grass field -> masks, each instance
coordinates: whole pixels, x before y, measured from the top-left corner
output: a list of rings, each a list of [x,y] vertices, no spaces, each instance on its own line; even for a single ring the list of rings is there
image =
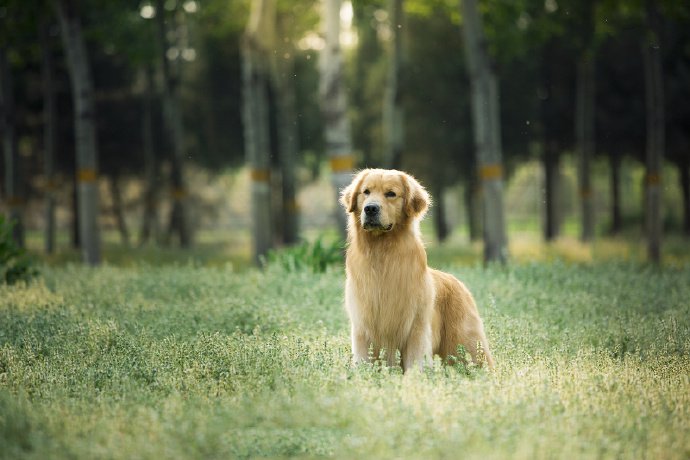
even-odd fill
[[[569,264],[554,262],[483,268],[479,266],[449,269],[467,283],[477,297],[498,366],[493,374],[477,368],[435,366],[423,374],[402,376],[398,369],[350,365],[347,320],[342,307],[343,270],[335,268],[318,275],[308,271],[288,272],[276,266],[237,273],[229,267],[151,266],[84,268],[75,266],[44,268],[42,279],[27,286],[0,287],[0,456],[7,458],[251,458],[260,457],[419,458],[641,458],[688,459],[690,447],[690,267],[654,268],[628,263]]]

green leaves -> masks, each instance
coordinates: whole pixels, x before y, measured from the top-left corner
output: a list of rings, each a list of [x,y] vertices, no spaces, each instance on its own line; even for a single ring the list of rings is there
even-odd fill
[[[278,265],[288,272],[292,272],[308,270],[314,273],[324,273],[329,266],[339,265],[343,265],[344,261],[344,250],[340,241],[337,240],[330,243],[325,243],[323,237],[319,237],[312,243],[305,242],[295,246],[278,250],[273,250],[269,252],[268,259],[268,265]]]
[[[14,284],[19,281],[27,281],[38,275],[38,271],[24,249],[18,246],[13,238],[12,231],[14,224],[7,221],[4,216],[0,215],[0,283]]]

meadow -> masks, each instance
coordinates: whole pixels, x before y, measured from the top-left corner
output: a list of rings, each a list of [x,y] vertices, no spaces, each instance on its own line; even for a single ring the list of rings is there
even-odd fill
[[[471,366],[435,366],[425,372],[403,376],[398,368],[350,364],[347,318],[342,307],[343,270],[337,264],[320,273],[275,262],[263,270],[236,271],[230,266],[175,265],[86,268],[74,265],[42,268],[42,276],[31,283],[0,287],[0,457],[9,458],[469,458],[646,458],[687,459],[690,453],[690,268],[687,264],[657,268],[630,262],[569,263],[555,261],[513,264],[506,267],[448,266],[475,293],[498,366],[493,372]]]

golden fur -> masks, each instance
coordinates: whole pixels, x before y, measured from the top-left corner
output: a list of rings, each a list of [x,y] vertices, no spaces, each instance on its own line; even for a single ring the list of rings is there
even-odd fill
[[[410,175],[396,170],[367,169],[358,173],[349,186],[342,191],[341,203],[349,213],[346,271],[345,305],[350,318],[353,357],[356,362],[381,357],[381,350],[386,349],[386,361],[391,365],[395,362],[395,352],[399,350],[404,370],[431,363],[432,355],[438,355],[445,361],[452,356],[457,357],[457,346],[462,345],[470,353],[474,362],[493,364],[482,322],[471,294],[465,286],[452,275],[428,268],[426,254],[419,230],[419,223],[430,203],[430,197],[424,188]],[[371,214],[376,210],[374,218],[365,213],[365,206]],[[373,350],[373,356],[368,355],[371,346]]]

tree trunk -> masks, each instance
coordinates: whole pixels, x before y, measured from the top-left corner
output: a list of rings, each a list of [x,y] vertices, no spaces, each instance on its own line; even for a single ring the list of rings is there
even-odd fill
[[[144,207],[142,219],[142,227],[139,245],[144,245],[153,234],[155,239],[158,232],[157,203],[157,175],[158,171],[154,144],[153,123],[153,96],[154,90],[152,68],[148,65],[142,71],[142,77],[144,81],[144,89],[142,97],[142,112],[143,118],[142,131],[142,135],[144,159],[144,179],[145,183],[144,200]]]
[[[559,208],[559,159],[558,154],[554,147],[556,147],[547,141],[544,144],[543,160],[545,193],[544,236],[545,241],[553,241],[558,237],[560,230],[560,220],[558,212]]]
[[[72,190],[71,197],[72,211],[71,234],[71,245],[73,249],[78,249],[81,247],[80,232],[80,228],[79,224],[80,220],[79,215],[79,187],[76,173],[76,169],[72,177]]]
[[[484,258],[486,262],[493,261],[505,262],[507,258],[507,246],[503,205],[503,175],[498,82],[488,52],[481,21],[475,0],[464,0],[460,3],[462,7],[463,27],[471,88],[471,100],[475,149],[482,190],[484,218]]]
[[[353,58],[353,69],[354,81],[365,82],[371,71],[371,63],[380,59],[381,55],[381,42],[377,35],[377,22],[373,13],[379,8],[373,3],[354,3],[354,24],[357,29],[358,42]],[[378,120],[375,114],[359,111],[353,120],[352,139],[354,148],[362,153],[361,163],[365,165],[371,165],[375,163],[373,153],[375,149],[373,139],[374,135],[369,127]],[[351,105],[355,107],[363,107],[371,102],[365,85],[354,85],[349,91]]]
[[[243,116],[245,152],[250,171],[252,202],[252,232],[254,239],[254,260],[258,265],[267,254],[272,245],[271,224],[270,160],[270,136],[268,106],[268,59],[267,52],[263,45],[267,35],[263,32],[269,33],[273,23],[272,18],[275,11],[273,0],[252,0],[249,22],[241,43],[243,98]]]
[[[184,142],[184,127],[179,107],[177,91],[177,83],[174,78],[166,55],[168,47],[164,4],[164,0],[157,0],[156,4],[160,63],[162,72],[162,93],[163,113],[165,125],[172,144],[173,152],[171,159],[171,195],[173,204],[168,231],[168,239],[173,232],[178,234],[181,248],[189,248],[192,244],[192,238],[187,214],[188,194],[184,178],[185,147]]]
[[[642,46],[645,76],[646,108],[646,174],[645,183],[646,207],[645,212],[648,249],[648,257],[651,262],[659,264],[661,260],[662,219],[661,210],[662,191],[661,186],[661,170],[665,146],[663,77],[661,59],[659,14],[653,1],[647,1],[646,19],[648,30],[647,39]]]
[[[594,200],[591,178],[591,162],[594,155],[595,145],[595,71],[594,62],[595,56],[593,40],[594,32],[594,0],[583,0],[576,11],[580,16],[580,23],[584,43],[577,62],[576,71],[575,129],[576,147],[578,158],[578,172],[579,192],[581,203],[581,240],[585,242],[593,241],[595,229]]]
[[[467,183],[464,193],[466,209],[469,237],[470,241],[478,241],[481,239],[483,231],[482,226],[482,202],[481,191],[478,178],[476,172],[470,175],[471,176]]]
[[[23,209],[24,203],[23,177],[20,157],[18,153],[15,125],[15,112],[12,75],[7,57],[7,51],[6,47],[0,47],[0,134],[3,139],[3,147],[5,167],[5,194],[8,210],[8,220],[13,223],[13,238],[19,246],[24,246]]]
[[[118,230],[120,234],[122,243],[125,247],[129,247],[129,232],[127,227],[123,204],[122,201],[122,196],[118,177],[115,173],[109,176],[109,182],[112,199],[112,211],[115,218]]]
[[[325,47],[321,54],[320,67],[320,91],[321,106],[324,122],[324,133],[326,152],[330,159],[337,226],[341,238],[345,239],[346,227],[346,212],[339,204],[339,197],[341,192],[350,182],[352,178],[354,163],[350,123],[347,114],[347,107],[348,103],[344,83],[343,59],[340,44],[340,16],[341,0],[324,0],[323,18],[325,38]]]
[[[56,220],[55,215],[56,199],[55,194],[57,187],[54,173],[56,134],[56,108],[54,82],[55,69],[49,32],[50,22],[44,18],[41,22],[40,32],[42,59],[42,88],[44,104],[43,110],[44,134],[44,172],[46,184],[45,193],[45,242],[45,253],[50,254],[54,253],[56,234]]]
[[[591,161],[594,154],[594,106],[595,102],[594,81],[594,63],[593,58],[587,50],[581,57],[577,65],[576,112],[576,128],[577,148],[579,159],[579,192],[581,200],[581,240],[587,242],[592,240],[594,236],[594,201],[591,180]]]
[[[434,225],[438,242],[443,243],[447,238],[449,234],[449,231],[445,209],[445,200],[443,187],[440,186],[435,188],[433,196],[434,196],[433,216],[434,220]]]
[[[611,184],[611,233],[615,235],[618,234],[622,231],[622,218],[621,207],[620,184],[621,162],[621,155],[615,152],[611,152],[609,158],[610,162]]]
[[[686,154],[683,161],[679,165],[679,179],[682,193],[683,211],[683,231],[686,236],[690,236],[690,163]]]
[[[72,90],[75,119],[76,164],[77,168],[76,177],[78,184],[78,198],[79,234],[82,251],[83,261],[91,265],[98,265],[101,260],[101,249],[98,219],[99,200],[97,166],[98,155],[94,111],[94,100],[93,85],[87,52],[82,33],[76,0],[55,0],[61,27],[64,47],[67,58]]]
[[[281,56],[290,56],[289,58],[279,59],[276,68],[277,73],[275,81],[278,110],[277,118],[278,126],[279,152],[282,194],[282,200],[281,213],[283,243],[289,245],[297,243],[299,238],[299,212],[296,194],[296,159],[298,152],[298,128],[296,112],[296,90],[293,77],[294,73],[294,61],[292,57],[296,51],[284,41],[280,41],[283,45]]]
[[[401,76],[401,71],[403,59],[403,0],[389,0],[389,7],[390,29],[392,33],[392,39],[390,45],[387,81],[384,93],[383,116],[384,144],[384,162],[387,167],[393,169],[400,169],[404,144],[404,114],[402,105]]]

